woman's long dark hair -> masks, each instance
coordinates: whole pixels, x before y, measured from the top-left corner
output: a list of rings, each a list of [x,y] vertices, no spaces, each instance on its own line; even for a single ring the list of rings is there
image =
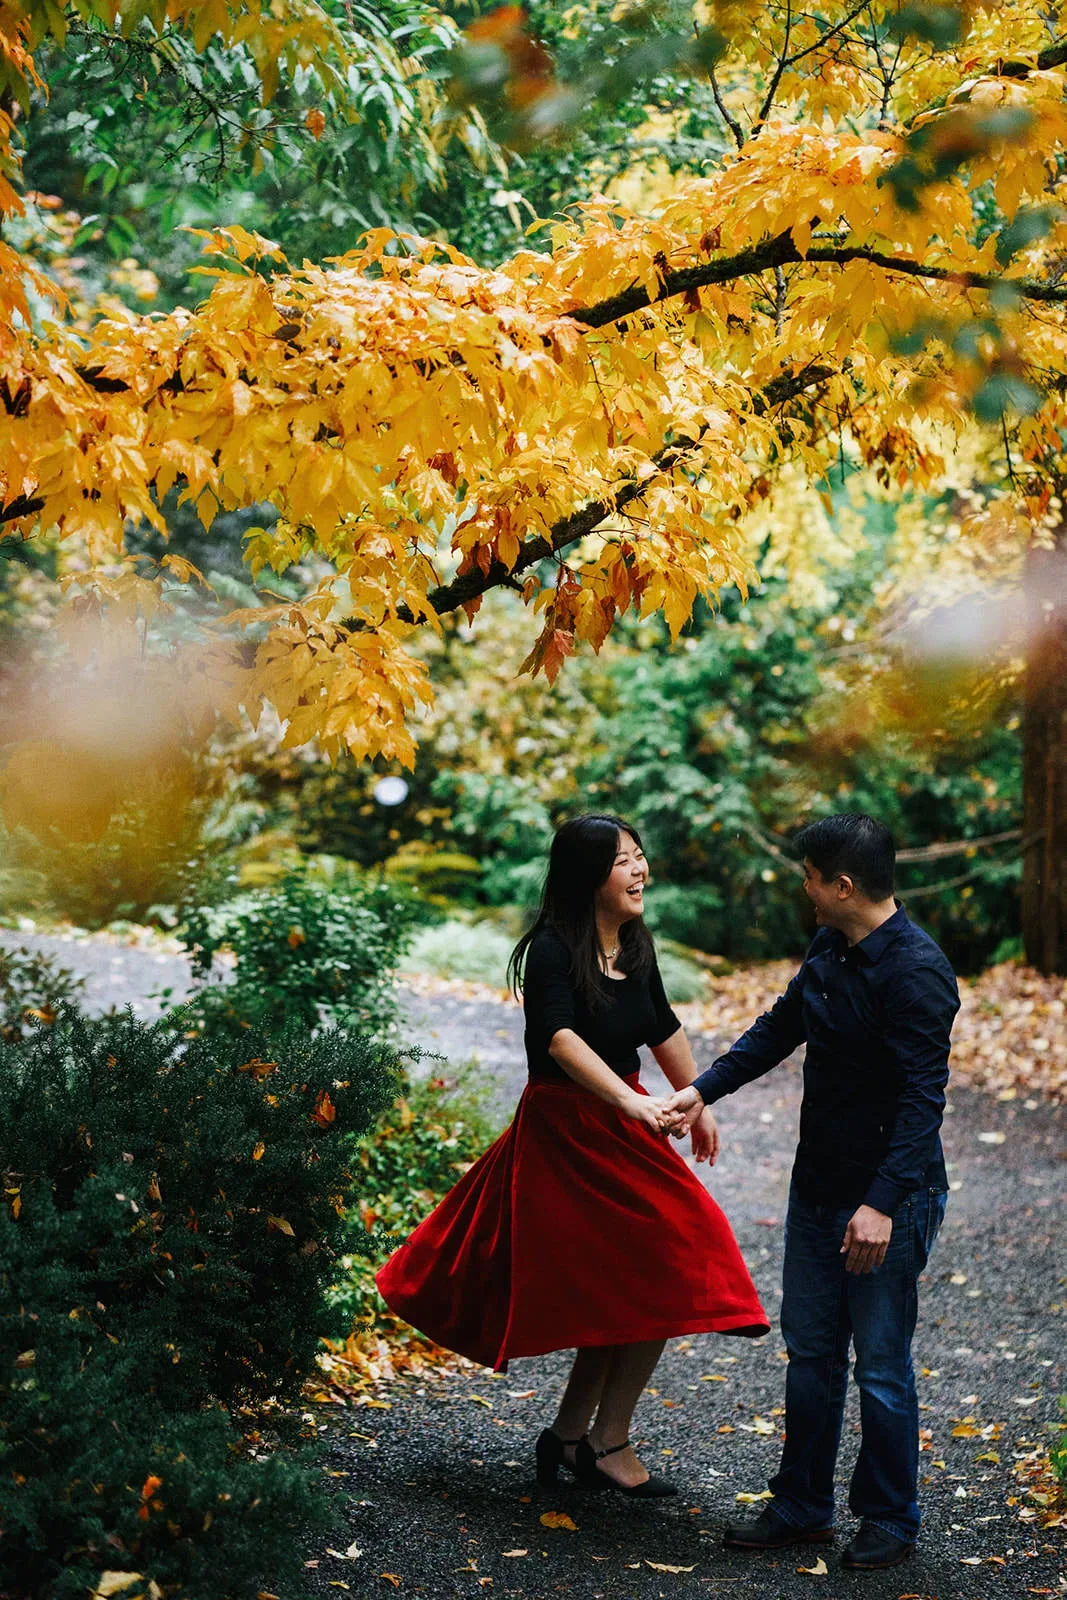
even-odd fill
[[[619,848],[619,834],[628,834],[643,851],[637,830],[616,815],[592,813],[567,820],[554,835],[538,916],[513,950],[508,967],[508,982],[516,994],[521,987],[527,949],[540,932],[550,928],[564,943],[570,952],[572,976],[579,992],[593,1011],[605,1003],[605,995],[598,980],[602,971],[600,943],[595,920],[595,893],[611,874]],[[620,952],[615,965],[628,976],[645,977],[655,961],[653,940],[641,917],[624,922],[619,933]]]

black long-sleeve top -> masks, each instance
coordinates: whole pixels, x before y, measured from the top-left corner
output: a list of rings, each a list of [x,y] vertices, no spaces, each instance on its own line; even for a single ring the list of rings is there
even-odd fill
[[[944,1109],[952,1022],[959,1007],[956,981],[948,960],[933,939],[909,920],[902,905],[892,917],[851,948],[840,931],[823,928],[815,935],[801,967],[781,997],[695,1083],[703,1099],[709,1104],[771,1070],[803,1043],[807,1043],[799,1141],[792,1175],[799,1189],[811,1202],[844,1207],[865,1203],[890,1216],[909,1192],[925,1187],[948,1188],[939,1134]]]
[[[568,1082],[568,1075],[549,1053],[548,1046],[555,1032],[571,1028],[617,1075],[628,1076],[639,1071],[638,1047],[643,1044],[654,1046],[666,1041],[681,1026],[667,1000],[657,965],[644,979],[631,976],[617,980],[600,973],[599,981],[606,1003],[593,1011],[578,991],[571,970],[570,953],[562,938],[547,928],[532,941],[527,954],[523,984],[526,1053],[530,1077]]]

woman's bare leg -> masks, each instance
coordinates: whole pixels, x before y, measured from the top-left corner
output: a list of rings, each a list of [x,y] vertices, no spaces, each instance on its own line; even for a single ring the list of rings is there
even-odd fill
[[[559,1438],[569,1441],[577,1440],[587,1433],[592,1416],[600,1404],[607,1376],[618,1346],[583,1347],[577,1350],[568,1381],[552,1428]],[[565,1451],[565,1459],[573,1465],[574,1449],[571,1444]]]
[[[633,1412],[661,1355],[665,1341],[649,1341],[614,1347],[611,1364],[604,1382],[595,1422],[590,1432],[590,1442],[595,1450],[609,1449],[623,1443],[629,1436]],[[633,1486],[646,1480],[650,1476],[630,1447],[609,1456],[598,1463],[598,1470],[626,1486]]]

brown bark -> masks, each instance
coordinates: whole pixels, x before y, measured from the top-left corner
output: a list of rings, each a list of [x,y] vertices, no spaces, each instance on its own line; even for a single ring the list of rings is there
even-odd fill
[[[1024,697],[1023,797],[1024,803],[1024,832],[1022,919],[1026,961],[1044,974],[1067,975],[1067,528],[1061,528],[1053,549],[1032,548],[1027,557],[1026,585],[1029,631]]]

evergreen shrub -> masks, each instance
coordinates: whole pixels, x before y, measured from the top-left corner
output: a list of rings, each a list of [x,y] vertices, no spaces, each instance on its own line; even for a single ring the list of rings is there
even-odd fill
[[[192,953],[194,969],[203,979],[210,973],[215,954],[228,949],[236,963],[231,982],[205,984],[179,1013],[189,1024],[209,1033],[219,1029],[238,1033],[250,1026],[274,1029],[296,1020],[311,1028],[324,1019],[374,1037],[383,1037],[396,1023],[396,1006],[393,982],[395,969],[425,914],[416,898],[376,877],[339,884],[317,880],[306,868],[287,873],[276,885],[235,897],[220,905],[186,909],[183,938]]]
[[[326,1332],[344,1339],[353,1329],[396,1333],[396,1318],[388,1311],[374,1284],[374,1273],[385,1259],[430,1212],[476,1159],[487,1149],[499,1132],[471,1089],[436,1077],[404,1083],[391,1105],[381,1113],[373,1130],[361,1139],[357,1153],[359,1202],[349,1213],[348,1233],[337,1278],[330,1292],[330,1318]]]
[[[313,1366],[352,1184],[354,1140],[370,1126],[395,1085],[395,1059],[379,1047],[333,1030],[183,1038],[165,1021],[147,1025],[128,1016],[89,1020],[68,1012],[26,1042],[0,1044],[0,1125],[4,1129],[0,1259],[0,1593],[56,1599],[93,1592],[102,1571],[129,1570],[185,1600],[221,1600],[281,1589],[294,1600],[300,1572],[298,1533],[312,1521],[322,1493],[285,1411]]]
[[[10,1042],[27,1036],[38,1023],[50,1021],[60,1005],[76,1003],[84,987],[83,981],[50,957],[32,948],[0,945],[0,1039]]]

